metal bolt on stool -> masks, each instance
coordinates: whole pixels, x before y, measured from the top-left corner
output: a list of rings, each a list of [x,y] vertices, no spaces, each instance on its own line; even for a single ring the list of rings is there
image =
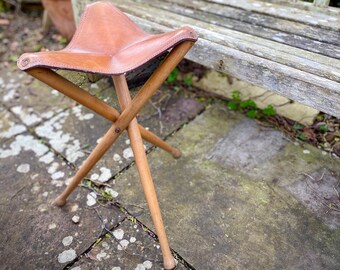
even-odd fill
[[[18,61],[18,67],[22,70],[112,122],[112,126],[110,128],[77,172],[63,192],[53,202],[60,207],[66,203],[67,198],[122,133],[126,129],[127,129],[141,182],[160,244],[164,261],[164,269],[173,269],[176,265],[170,250],[162,219],[161,213],[143,144],[142,138],[170,153],[176,158],[180,157],[180,151],[165,142],[154,134],[138,124],[136,116],[151,97],[189,50],[197,39],[197,35],[191,27],[185,27],[166,33],[155,35],[147,34],[111,3],[105,2],[98,2],[87,6],[81,18],[77,31],[67,47],[63,50],[23,54]],[[75,70],[84,72],[97,73],[112,76],[122,112],[121,114],[115,109],[64,78],[53,71],[53,68],[58,69]],[[130,95],[125,74],[145,64],[165,52],[169,52],[166,58],[141,88],[132,101]]]

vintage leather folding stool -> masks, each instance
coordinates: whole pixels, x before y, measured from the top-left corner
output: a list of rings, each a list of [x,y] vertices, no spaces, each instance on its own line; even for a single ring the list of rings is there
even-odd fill
[[[171,269],[176,266],[169,247],[156,194],[145,153],[142,138],[172,154],[176,158],[180,156],[179,150],[169,145],[158,137],[138,124],[135,117],[157,89],[163,82],[192,46],[197,39],[196,33],[188,26],[171,32],[155,35],[148,34],[141,29],[124,14],[109,2],[98,2],[87,6],[82,16],[77,30],[73,38],[67,47],[60,51],[32,53],[25,53],[18,59],[18,67],[36,78],[97,113],[112,122],[111,127],[72,179],[71,183],[66,188],[54,201],[57,206],[64,206],[67,198],[91,169],[122,133],[126,129],[127,129],[140,178],[156,231],[159,239],[164,261],[164,269]],[[120,113],[109,105],[93,96],[56,73],[50,69],[64,69],[103,74],[112,76],[122,112]],[[160,55],[169,52],[166,58],[141,88],[133,100],[131,99],[126,80],[127,73],[151,61]]]

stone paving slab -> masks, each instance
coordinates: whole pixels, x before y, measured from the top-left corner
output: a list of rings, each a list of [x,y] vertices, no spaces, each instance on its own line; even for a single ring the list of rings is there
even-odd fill
[[[1,250],[1,269],[19,269],[24,264],[27,269],[61,269],[74,261],[96,241],[102,230],[102,223],[93,208],[97,209],[99,214],[107,221],[110,229],[126,217],[123,212],[102,207],[95,200],[95,194],[84,188],[78,188],[72,195],[64,208],[58,208],[51,205],[52,200],[62,191],[68,180],[76,172],[65,163],[71,162],[79,166],[110,125],[108,121],[64,97],[56,91],[41,83],[19,73],[18,77],[28,88],[24,94],[24,87],[9,80],[11,73],[1,82],[1,86],[5,86],[6,93],[13,90],[7,101],[1,100],[5,106],[0,106],[0,140],[0,180],[2,196],[0,202],[1,213],[4,215],[0,223],[0,227],[6,232],[0,239],[5,243]],[[145,126],[154,128],[160,136],[165,137],[203,110],[204,106],[193,99],[175,95],[169,91],[159,91],[152,102],[140,114],[141,121]],[[105,181],[124,167],[132,163],[131,149],[129,149],[129,141],[124,137],[120,139],[119,154],[113,149],[108,160],[98,164],[97,171],[92,172],[91,176],[94,180]],[[112,86],[108,79],[93,83],[87,83],[81,75],[73,72],[62,74],[94,95],[118,107]],[[145,242],[145,246],[139,246],[147,256],[160,256],[160,252],[155,241],[144,233],[139,236]],[[121,255],[121,265],[127,269],[149,267],[148,262],[129,259]],[[46,113],[46,109],[41,106],[45,101],[51,104],[52,113]],[[18,105],[29,114],[24,115],[16,109]],[[75,224],[71,218],[79,218],[80,222]],[[155,261],[151,269],[159,269]],[[153,252],[149,253],[148,245],[153,246]],[[31,88],[38,92],[31,94]],[[7,89],[9,84],[14,89]],[[162,109],[160,115],[158,109]],[[152,146],[147,144],[148,149]],[[46,115],[42,116],[43,111]],[[58,156],[59,151],[62,155]]]
[[[14,136],[24,132],[28,129],[17,119],[5,108],[1,106],[0,107],[0,143],[2,143]]]
[[[3,93],[0,99],[1,102],[27,126],[34,126],[48,119],[64,110],[75,106],[76,102],[72,100],[55,90],[27,74],[19,70],[15,70],[11,72],[2,72],[0,79],[0,93]],[[78,72],[60,70],[58,73],[82,88],[94,95],[98,94],[104,89],[112,86],[108,79],[103,79],[95,83],[90,83],[87,79],[86,74]]]
[[[262,126],[218,105],[214,105],[167,140],[183,151],[183,157],[177,161],[160,149],[154,150],[148,155],[164,215],[165,222],[172,247],[197,269],[340,269],[340,260],[338,250],[340,246],[339,187],[340,174],[338,161],[311,147],[292,143],[279,132]],[[116,208],[110,209],[100,206],[90,191],[84,188],[78,188],[64,208],[51,207],[50,203],[65,186],[67,179],[75,173],[66,164],[66,160],[79,166],[110,125],[106,120],[59,95],[51,89],[35,81],[27,81],[27,87],[42,90],[26,102],[18,96],[22,88],[7,73],[5,80],[0,77],[0,93],[3,93],[0,108],[0,183],[1,187],[0,210],[2,217],[0,222],[2,246],[0,250],[0,269],[21,269],[23,264],[28,269],[61,269],[70,263],[74,269],[154,269],[159,269],[160,252],[155,241],[131,222]],[[176,94],[168,90],[158,91],[152,102],[139,115],[140,122],[162,137],[166,137],[204,110],[204,106],[191,98]],[[134,165],[113,181],[109,182],[113,196],[149,227],[153,228]],[[123,136],[89,176],[94,180],[106,181],[123,168],[133,163],[128,139]],[[66,73],[73,81],[117,108],[116,99],[111,83],[107,80],[91,83],[84,82],[84,76]],[[102,229],[102,223],[94,208],[107,222],[107,226],[111,228],[125,220],[118,228],[124,231],[124,239],[108,238],[91,248],[87,255],[79,258],[97,239]],[[42,118],[47,109],[39,106],[44,94],[52,105],[52,112]],[[30,118],[24,117],[16,108],[21,105]],[[75,216],[79,216],[80,222],[76,224],[71,220]],[[127,250],[121,250],[116,240],[122,245],[127,245]],[[142,253],[144,256],[133,256],[129,253]],[[35,123],[33,114],[41,117]],[[25,81],[24,75],[18,75],[19,80]],[[66,159],[56,155],[57,151],[61,153]],[[135,205],[143,206],[143,210],[137,209]],[[161,107],[167,107],[159,113]]]
[[[133,270],[162,269],[162,257],[159,244],[149,235],[143,229],[139,224],[134,223],[129,220],[126,220],[112,231],[112,235],[107,234],[107,237],[103,238],[103,241],[97,244],[87,253],[80,258],[70,269],[73,270],[91,270],[95,269],[106,270]],[[177,270],[186,269],[180,262],[176,268]]]
[[[34,126],[60,112],[74,105],[74,102],[63,96],[57,91],[36,80],[24,72],[20,71],[14,71],[9,74],[2,74],[3,88],[4,93],[2,96],[0,101],[27,126]]]
[[[217,163],[227,169],[237,169],[242,174],[255,180],[261,180],[269,182],[273,181],[282,186],[289,184],[295,179],[298,174],[296,170],[287,170],[287,168],[304,168],[300,173],[310,173],[322,167],[327,160],[330,167],[336,170],[338,160],[326,157],[327,153],[323,151],[313,151],[315,148],[309,145],[304,145],[297,142],[291,143],[291,141],[279,131],[263,126],[248,118],[243,118],[237,122],[231,131],[220,137],[214,146],[209,150],[205,156],[208,159]],[[319,158],[325,162],[317,162]]]
[[[340,217],[339,213],[340,209],[340,200],[339,196],[340,190],[340,171],[336,172],[328,169],[329,168],[323,168],[308,174],[306,173],[302,175],[293,183],[286,186],[287,190],[289,191],[317,216],[331,229],[335,230],[340,227]]]
[[[264,129],[253,122],[218,105],[214,105],[169,139],[169,143],[178,144],[184,156],[176,161],[157,149],[148,155],[171,246],[197,269],[340,269],[340,230],[337,223],[332,222],[332,228],[323,219],[319,219],[312,202],[299,202],[307,198],[300,197],[296,190],[302,188],[295,182],[303,180],[304,173],[317,178],[319,170],[326,170],[324,181],[333,187],[335,180],[326,181],[330,173],[339,181],[339,161],[331,157],[323,155],[321,151],[309,146],[301,146],[287,141],[281,133]],[[120,194],[119,201],[125,205],[138,205],[146,209],[139,218],[145,224],[153,228],[152,224],[134,166],[116,179],[115,190]],[[340,220],[339,211],[331,211],[331,220]],[[324,189],[320,194],[325,195]]]
[[[78,188],[71,196],[67,205],[63,209],[51,205],[52,200],[64,189],[64,179],[74,172],[67,167],[64,161],[53,153],[30,134],[23,133],[7,141],[0,146],[0,188],[1,192],[0,203],[0,211],[1,215],[0,224],[1,231],[0,238],[2,244],[0,248],[0,269],[61,269],[68,263],[82,253],[95,242],[101,232],[101,222],[94,210],[89,209],[89,205],[96,208],[97,204],[92,206],[94,200],[91,196],[89,191],[83,188]],[[114,226],[125,216],[120,210],[97,208],[100,214],[108,220],[108,226]],[[72,220],[75,216],[79,216],[79,222],[75,224]]]

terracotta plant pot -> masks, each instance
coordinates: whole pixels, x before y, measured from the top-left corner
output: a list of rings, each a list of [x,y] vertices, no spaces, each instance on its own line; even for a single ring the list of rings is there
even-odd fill
[[[76,29],[73,13],[72,9],[71,0],[42,0],[42,3],[50,18],[53,23],[61,34],[69,40],[71,39]]]

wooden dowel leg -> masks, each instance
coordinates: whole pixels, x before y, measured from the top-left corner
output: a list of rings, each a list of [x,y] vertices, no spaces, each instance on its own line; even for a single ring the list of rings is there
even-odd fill
[[[130,123],[128,127],[128,134],[130,138],[131,147],[133,151],[137,168],[138,170],[141,182],[155,228],[160,244],[164,262],[164,269],[173,269],[176,265],[173,257],[171,253],[166,234],[156,193],[152,178],[146,156],[141,135],[138,126],[136,118],[134,118]],[[118,76],[113,76],[115,86],[118,98],[123,111],[131,101],[131,99],[125,77],[123,74]]]
[[[53,87],[77,101],[78,101],[101,115],[107,115],[104,110],[110,110],[114,113],[109,115],[114,122],[113,118],[117,120],[78,171],[67,188],[63,192],[60,196],[57,197],[54,203],[61,206],[66,203],[67,198],[96,163],[104,154],[119,136],[129,125],[141,109],[157,89],[192,46],[195,42],[186,41],[173,48],[167,57],[156,71],[151,76],[145,84],[137,94],[133,101],[124,104],[125,108],[121,115],[117,115],[113,108],[90,95],[87,95],[70,82],[66,80],[59,79],[55,80],[56,76],[48,76],[44,78],[43,74],[52,74],[50,69],[36,68],[27,71],[28,73]],[[171,265],[169,254],[171,255],[160,214],[159,206],[156,198],[156,203],[154,207],[151,199],[147,199],[153,219],[156,228],[159,232],[160,243],[163,243],[164,251],[163,253],[165,265],[167,264]],[[135,151],[141,160],[139,164],[147,163],[143,145],[141,139],[141,134],[136,121],[136,128],[133,128],[133,138],[139,135],[141,143],[134,143],[135,147]],[[142,179],[147,179],[142,181],[146,196],[150,198],[155,192],[153,187],[152,178],[146,174]],[[67,90],[68,86],[75,91],[72,95],[72,90]],[[126,89],[130,101],[131,99],[127,87]],[[125,77],[118,76],[117,78],[123,78],[126,85]],[[145,158],[144,163],[142,158],[143,154]],[[141,147],[143,147],[143,151],[139,151]],[[51,79],[48,83],[46,78]],[[87,97],[91,100],[86,101]]]
[[[120,115],[118,111],[106,103],[94,96],[93,96],[81,88],[66,79],[55,72],[46,68],[39,67],[28,70],[27,73],[55,89],[74,100],[112,122],[116,121]],[[147,130],[144,127],[140,126],[139,127],[143,138],[149,142],[173,155],[174,158],[177,158],[181,156],[180,151],[176,148],[173,147],[164,141],[152,132]]]
[[[130,139],[131,147],[133,151],[137,168],[139,173],[141,182],[144,192],[150,211],[151,215],[155,228],[160,244],[162,252],[164,265],[164,269],[173,269],[176,265],[170,249],[164,226],[158,201],[153,181],[147,160],[140,132],[137,126],[137,121],[135,118],[131,123],[128,128],[128,132]]]
[[[175,158],[179,158],[181,155],[181,154],[180,150],[170,145],[156,135],[154,133],[150,132],[140,125],[139,124],[139,129],[141,133],[143,139],[164,150],[169,153]]]
[[[82,180],[89,172],[98,161],[105,153],[110,147],[114,143],[121,133],[116,133],[114,124],[107,132],[94,149],[89,156],[81,166],[69,184],[61,194],[52,202],[56,205],[61,206],[65,205],[68,197],[79,184]]]
[[[151,76],[138,92],[132,101],[121,114],[120,119],[123,123],[124,121],[130,122],[137,114],[146,103],[165,80],[171,72],[178,64],[193,45],[195,43],[190,41],[186,41],[181,43],[174,47],[163,62]],[[117,125],[120,125],[117,120]]]

